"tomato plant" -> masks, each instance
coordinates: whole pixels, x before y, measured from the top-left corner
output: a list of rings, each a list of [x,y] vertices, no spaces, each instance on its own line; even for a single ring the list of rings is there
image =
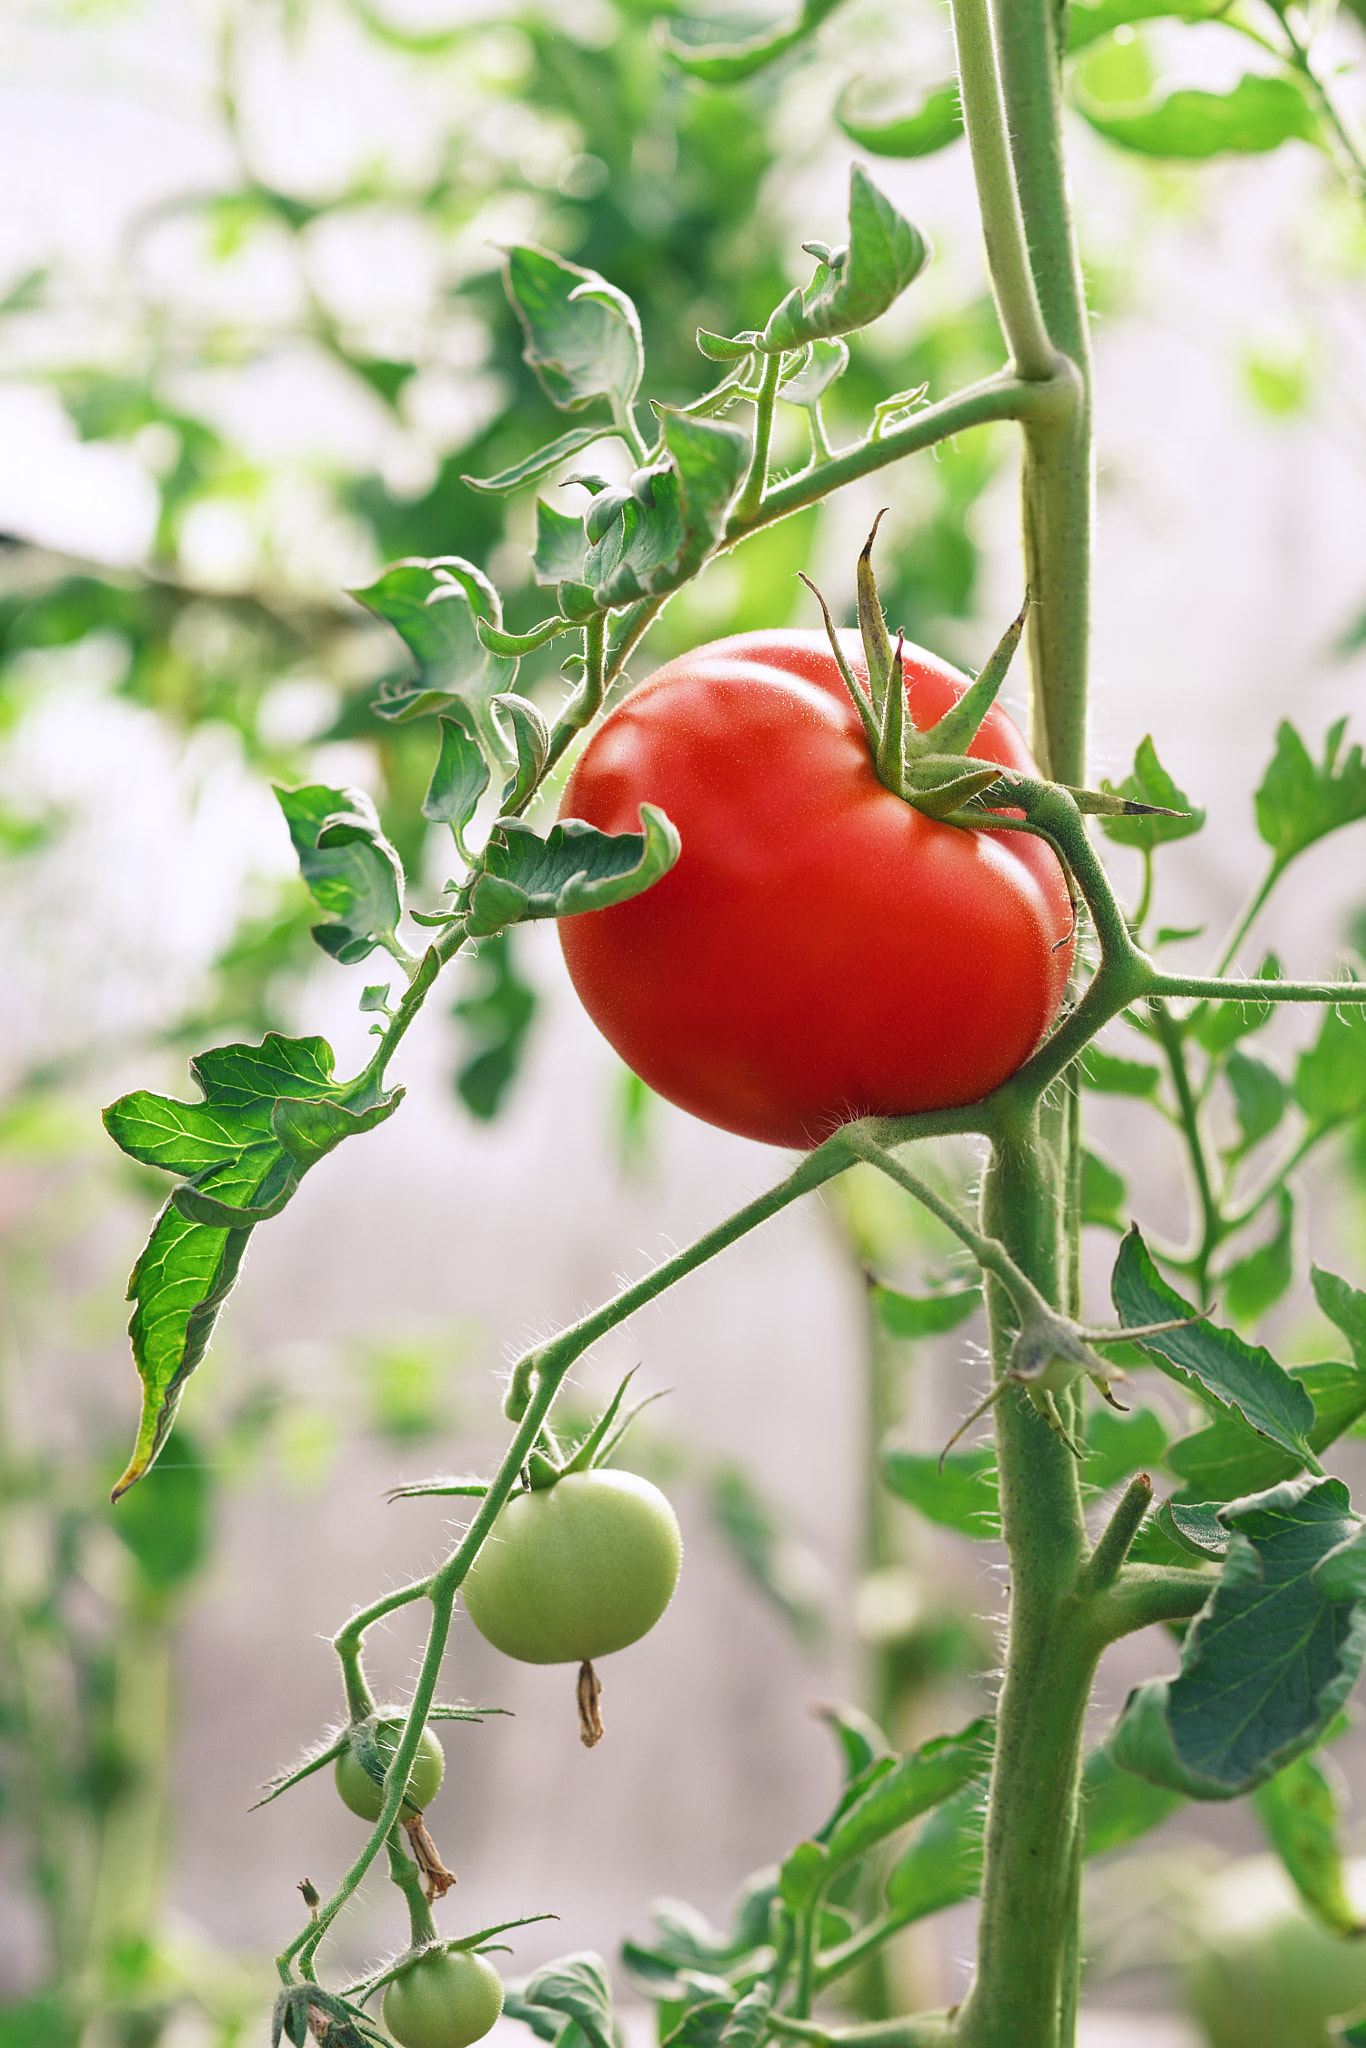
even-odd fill
[[[345,1805],[358,1816],[372,1822],[378,1818],[382,1802],[382,1786],[371,1777],[350,1743],[339,1754],[334,1769],[336,1788]],[[442,1746],[429,1727],[423,1733],[408,1777],[402,1814],[405,1819],[424,1810],[437,1793],[444,1775],[445,1761]],[[388,1716],[379,1722],[374,1735],[375,1747],[385,1768],[394,1757],[404,1724],[402,1716]]]
[[[503,2009],[503,1986],[497,1971],[483,1956],[465,1951],[436,1951],[418,1955],[385,1989],[382,2005],[384,2023],[401,2048],[466,2048],[489,2032]]]
[[[677,1521],[666,1497],[648,1481],[620,1470],[596,1470],[570,1474],[508,1502],[463,1586],[468,1615],[483,1636],[504,1654],[531,1663],[586,1662],[629,1647],[657,1623],[673,1596],[683,1549]]]
[[[1050,847],[1028,836],[965,831],[914,811],[879,780],[863,727],[823,634],[795,631],[738,635],[674,660],[632,691],[596,731],[566,786],[560,812],[615,835],[633,829],[642,801],[660,806],[682,834],[683,853],[656,887],[628,902],[561,922],[560,941],[580,1000],[626,1063],[658,1093],[714,1125],[775,1144],[811,1148],[849,1117],[902,1114],[963,1104],[986,1095],[1020,1066],[1056,1018],[1071,969],[1073,916],[1066,880]],[[905,650],[906,709],[915,726],[927,729],[966,692],[969,680],[921,649]],[[1035,766],[1009,717],[993,706],[968,753],[1032,775]],[[868,671],[855,635],[845,635],[845,656],[866,685]]]

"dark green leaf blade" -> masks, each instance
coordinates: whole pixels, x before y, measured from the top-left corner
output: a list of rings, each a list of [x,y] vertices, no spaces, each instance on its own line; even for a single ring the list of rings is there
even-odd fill
[[[1154,1785],[1119,1766],[1104,1744],[1087,1755],[1083,1775],[1084,1856],[1088,1858],[1109,1853],[1150,1832],[1185,1802],[1182,1793]]]
[[[1339,754],[1346,727],[1346,719],[1337,721],[1326,734],[1323,761],[1315,763],[1297,730],[1286,720],[1278,727],[1276,750],[1254,799],[1258,832],[1271,851],[1279,868],[1322,837],[1366,816],[1366,763],[1361,746],[1355,744],[1339,763]]]
[[[1205,1320],[1145,1341],[1142,1347],[1164,1372],[1220,1406],[1236,1408],[1251,1428],[1314,1470],[1318,1467],[1306,1437],[1314,1422],[1313,1403],[1307,1391],[1261,1347],[1253,1347],[1234,1332]],[[1194,1310],[1159,1275],[1136,1226],[1123,1239],[1112,1275],[1111,1294],[1122,1324],[1134,1326],[1190,1316]]]
[[[869,1292],[881,1322],[891,1335],[908,1340],[917,1340],[946,1333],[958,1327],[982,1306],[983,1296],[981,1286],[960,1287],[922,1296],[911,1296],[881,1284],[874,1284]]]
[[[329,1043],[320,1037],[292,1038],[270,1031],[260,1044],[234,1043],[204,1051],[190,1060],[190,1072],[208,1102],[222,1108],[230,1107],[251,1116],[250,1128],[268,1132],[270,1108],[275,1099],[317,1097],[339,1092],[334,1078],[335,1056]]]
[[[609,399],[615,412],[628,409],[639,387],[643,366],[643,350],[638,316],[632,300],[596,273],[532,245],[514,245],[506,251],[505,280],[507,295],[525,334],[523,355],[554,405],[565,411],[579,411],[597,399]]]
[[[1298,1057],[1294,1083],[1295,1100],[1313,1126],[1321,1130],[1366,1113],[1366,1006],[1352,1004],[1341,1009],[1326,1007],[1315,1043]]]
[[[961,95],[956,79],[931,90],[914,113],[878,123],[857,118],[847,109],[848,94],[843,95],[836,109],[836,121],[846,136],[871,154],[888,158],[907,159],[928,156],[952,144],[964,134]]]
[[[1183,1482],[1181,1499],[1227,1501],[1274,1486],[1303,1468],[1300,1458],[1285,1453],[1246,1426],[1235,1410],[1228,1410],[1205,1428],[1173,1442],[1164,1458],[1169,1469]],[[1315,1420],[1308,1433],[1309,1446],[1316,1454],[1324,1451],[1366,1411],[1366,1363],[1353,1365],[1332,1361],[1290,1369],[1290,1376],[1304,1386],[1315,1406]]]
[[[1366,1292],[1353,1287],[1347,1282],[1315,1264],[1311,1269],[1311,1283],[1320,1311],[1348,1338],[1358,1369],[1366,1375]]]
[[[512,688],[518,665],[514,658],[493,653],[480,640],[476,624],[481,618],[496,628],[502,624],[501,603],[496,589],[477,566],[457,556],[426,559],[411,558],[390,566],[373,585],[352,595],[400,634],[416,667],[416,676],[392,678],[383,685],[374,703],[377,714],[400,723],[462,704],[470,713],[478,735],[494,759],[502,757],[502,744],[488,708],[491,698]]]
[[[1151,105],[1124,112],[1111,112],[1079,94],[1073,100],[1092,127],[1112,142],[1137,153],[1160,158],[1199,160],[1223,153],[1263,153],[1293,139],[1316,143],[1322,139],[1319,122],[1303,92],[1290,77],[1247,74],[1225,95],[1194,89],[1178,89]]]
[[[882,1471],[887,1488],[934,1523],[980,1539],[995,1539],[1000,1533],[995,1451],[989,1446],[945,1454],[943,1460],[893,1446],[884,1453]]]
[[[1199,1799],[1229,1799],[1254,1788],[1316,1743],[1337,1713],[1366,1659],[1366,1610],[1352,1603],[1327,1601],[1314,1582],[1314,1567],[1359,1528],[1341,1481],[1304,1476],[1223,1509],[1219,1518],[1234,1534],[1222,1574],[1209,1599],[1186,1633],[1180,1673],[1174,1678],[1150,1681],[1130,1694],[1111,1744],[1116,1762],[1141,1776]]]
[[[795,349],[816,338],[842,335],[864,328],[886,311],[924,268],[930,256],[930,245],[914,226],[903,218],[879,191],[857,163],[851,169],[848,248],[838,268],[821,262],[807,290],[794,289],[771,315],[760,342],[766,352]]]
[[[1148,851],[1199,832],[1205,823],[1206,811],[1195,808],[1160,763],[1150,734],[1139,743],[1132,772],[1116,786],[1103,779],[1102,788],[1108,794],[1190,815],[1176,817],[1154,816],[1101,817],[1101,829],[1113,842]]]
[[[1324,1766],[1312,1755],[1301,1756],[1253,1792],[1253,1803],[1269,1839],[1309,1911],[1330,1932],[1347,1938],[1366,1932],[1346,1890],[1339,1832],[1340,1800]]]
[[[489,781],[489,769],[481,748],[458,719],[443,715],[438,722],[441,736],[438,757],[421,811],[430,822],[451,824],[458,838],[472,818]]]
[[[1104,1491],[1115,1486],[1139,1470],[1155,1468],[1161,1461],[1168,1445],[1167,1428],[1154,1410],[1142,1405],[1122,1415],[1104,1406],[1093,1409],[1086,1419],[1084,1475],[1085,1485]]]

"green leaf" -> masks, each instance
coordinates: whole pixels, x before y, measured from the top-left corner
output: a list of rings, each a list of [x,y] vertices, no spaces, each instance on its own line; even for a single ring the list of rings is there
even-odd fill
[[[860,147],[877,156],[903,159],[927,156],[955,142],[964,132],[961,97],[956,79],[931,90],[914,113],[877,124],[852,117],[846,109],[847,91],[836,108],[835,120],[846,135]]]
[[[745,472],[749,451],[747,434],[727,423],[692,419],[677,413],[664,413],[662,421],[667,459],[633,474],[630,492],[614,493],[604,512],[603,530],[587,551],[582,576],[598,609],[617,607],[673,590],[693,575],[724,534],[726,515]]]
[[[1366,1376],[1366,1291],[1356,1289],[1346,1281],[1315,1264],[1311,1269],[1311,1283],[1320,1310],[1347,1337],[1359,1370]]]
[[[1263,1027],[1275,1012],[1271,1002],[1205,1001],[1191,1012],[1190,1027],[1198,1043],[1213,1057],[1218,1057],[1241,1038]],[[1257,979],[1276,980],[1281,978],[1282,968],[1278,955],[1269,951],[1258,968]]]
[[[1219,1512],[1233,1539],[1219,1581],[1185,1636],[1179,1676],[1149,1682],[1131,1692],[1111,1744],[1117,1763],[1152,1781],[1201,1799],[1229,1799],[1258,1786],[1318,1741],[1347,1697],[1366,1657],[1366,1608],[1324,1598],[1314,1580],[1315,1567],[1359,1528],[1342,1482],[1305,1475],[1259,1495],[1233,1503]]]
[[[501,808],[514,814],[530,797],[544,772],[549,755],[550,733],[543,715],[534,703],[510,692],[494,700],[494,709],[501,724],[512,727],[515,770],[502,791]]]
[[[1190,814],[1182,817],[1144,816],[1101,817],[1101,830],[1115,843],[1149,851],[1197,833],[1205,824],[1206,812],[1195,808],[1160,763],[1150,734],[1138,744],[1132,772],[1117,785],[1102,779],[1103,792],[1128,800]]]
[[[288,791],[276,785],[275,793],[286,820],[306,887],[332,923],[313,929],[314,939],[344,964],[358,962],[395,933],[403,908],[402,869],[396,852],[381,830],[372,800],[362,791],[313,785]]]
[[[517,660],[491,652],[478,637],[477,620],[501,627],[501,603],[496,589],[477,566],[457,556],[426,559],[412,558],[390,566],[373,586],[353,593],[367,608],[398,630],[416,666],[416,676],[389,679],[381,688],[373,707],[380,716],[400,723],[463,705],[491,757],[502,758],[503,744],[489,712],[490,699],[512,688],[517,670]]]
[[[218,1162],[236,1160],[246,1145],[240,1118],[208,1104],[187,1104],[140,1089],[120,1099],[104,1112],[105,1127],[124,1152],[141,1162],[189,1177]]]
[[[1109,1853],[1149,1832],[1185,1802],[1181,1793],[1154,1785],[1119,1766],[1104,1744],[1086,1756],[1082,1789],[1084,1837],[1083,1855],[1088,1858]]]
[[[1155,1095],[1161,1080],[1161,1069],[1146,1063],[1128,1060],[1108,1053],[1092,1043],[1079,1058],[1078,1067],[1083,1084],[1096,1092],[1148,1099]]]
[[[844,1760],[847,1781],[862,1773],[871,1765],[894,1755],[892,1746],[880,1727],[862,1710],[844,1703],[836,1702],[821,1704],[813,1711],[834,1733]]]
[[[1084,1225],[1095,1225],[1123,1233],[1128,1223],[1128,1192],[1125,1180],[1118,1170],[1089,1149],[1084,1149],[1082,1157],[1081,1219]]]
[[[1303,1385],[1286,1373],[1266,1349],[1252,1346],[1232,1331],[1202,1319],[1187,1327],[1143,1340],[1142,1348],[1168,1376],[1222,1407],[1237,1409],[1251,1428],[1313,1469],[1318,1469],[1306,1437],[1314,1422],[1313,1402]],[[1123,1240],[1112,1275],[1110,1292],[1122,1324],[1134,1326],[1190,1316],[1195,1312],[1160,1276],[1135,1225]]]
[[[522,1995],[529,2004],[563,2014],[577,2024],[594,2048],[615,2048],[611,1992],[606,1965],[595,1952],[576,1952],[543,1966],[528,1979]]]
[[[1219,1502],[1184,1503],[1172,1500],[1158,1504],[1154,1517],[1164,1534],[1179,1550],[1205,1563],[1221,1561],[1228,1554],[1230,1539],[1227,1530],[1220,1520],[1221,1506]]]
[[[206,1558],[210,1539],[211,1469],[196,1441],[182,1430],[165,1446],[158,1463],[145,1484],[123,1501],[110,1521],[116,1535],[131,1554],[145,1588],[162,1595],[193,1577]]]
[[[772,2001],[772,1987],[762,1980],[737,2002],[719,2037],[720,2048],[759,2048],[768,2035],[768,2018]]]
[[[1157,102],[1126,113],[1105,112],[1077,93],[1073,101],[1092,127],[1112,142],[1131,151],[1160,158],[1197,160],[1223,153],[1262,153],[1294,138],[1317,144],[1322,137],[1319,122],[1300,88],[1290,77],[1246,74],[1228,95],[1195,89],[1178,89]]]
[[[1182,1499],[1226,1501],[1270,1488],[1304,1468],[1302,1459],[1284,1453],[1246,1427],[1234,1411],[1228,1411],[1202,1430],[1176,1440],[1164,1455],[1168,1469],[1183,1482]],[[1366,1361],[1355,1365],[1332,1361],[1290,1369],[1290,1377],[1302,1385],[1315,1405],[1315,1420],[1307,1435],[1310,1447],[1316,1454],[1324,1451],[1366,1413]]]
[[[1322,1129],[1366,1113],[1366,1005],[1352,1005],[1340,1009],[1327,1005],[1315,1044],[1299,1055],[1296,1066],[1294,1092],[1297,1103],[1312,1124]]]
[[[971,1781],[929,1815],[887,1877],[884,1897],[890,1921],[899,1928],[979,1894],[982,1879],[986,1809],[986,1774]]]
[[[933,1522],[979,1539],[996,1538],[1000,1532],[995,1450],[989,1445],[960,1452],[948,1452],[942,1459],[894,1447],[883,1453],[882,1470],[885,1485],[897,1496]]]
[[[923,1296],[910,1296],[879,1283],[870,1288],[871,1298],[882,1323],[891,1335],[908,1340],[917,1340],[946,1333],[958,1327],[982,1306],[983,1296],[981,1286],[956,1288]]]
[[[320,1037],[293,1039],[271,1031],[260,1044],[236,1043],[209,1049],[190,1059],[190,1074],[207,1099],[218,1111],[233,1107],[249,1117],[249,1128],[264,1133],[270,1130],[270,1114],[276,1099],[336,1096],[340,1091],[334,1076],[335,1056],[329,1043]]]
[[[577,586],[583,584],[585,560],[589,544],[582,515],[562,513],[541,498],[536,503],[536,543],[533,558],[533,571],[537,584],[544,587],[569,583]]]
[[[825,1848],[818,1842],[808,1839],[798,1843],[784,1860],[779,1870],[779,1894],[784,1904],[794,1916],[800,1917],[811,1909],[829,1874],[829,1861]]]
[[[849,350],[843,340],[815,340],[805,356],[795,358],[790,369],[785,370],[780,383],[779,396],[790,403],[811,407],[842,376],[849,364]]]
[[[1227,1313],[1234,1321],[1252,1325],[1288,1290],[1294,1277],[1293,1237],[1294,1199],[1284,1187],[1277,1196],[1279,1222],[1272,1238],[1228,1267],[1217,1279]]]
[[[1258,833],[1272,851],[1277,868],[1283,868],[1298,854],[1327,834],[1366,817],[1366,766],[1361,745],[1354,745],[1339,763],[1339,755],[1347,721],[1338,720],[1327,732],[1322,763],[1315,764],[1297,730],[1287,721],[1278,727],[1276,750],[1254,800]]]
[[[644,365],[639,318],[629,297],[594,272],[583,269],[543,249],[516,244],[506,252],[505,289],[525,335],[523,355],[554,405],[565,411],[578,411],[600,397],[611,401],[614,413],[625,413],[636,396]]]
[[[575,427],[507,469],[487,478],[462,475],[461,481],[474,490],[491,494],[510,492],[522,485],[540,480],[563,461],[595,441],[616,437],[612,428],[603,424]]]
[[[1112,1488],[1139,1470],[1158,1466],[1169,1443],[1165,1424],[1153,1409],[1142,1406],[1122,1415],[1107,1407],[1097,1407],[1087,1417],[1085,1436],[1086,1456],[1082,1471],[1086,1486],[1104,1491]]]
[[[826,18],[841,4],[841,0],[804,0],[797,19],[789,28],[766,32],[733,46],[692,46],[666,34],[662,44],[670,60],[684,73],[710,84],[734,84],[751,77],[809,38]]]
[[[883,1774],[842,1816],[825,1845],[830,1876],[855,1863],[879,1843],[960,1790],[967,1783],[981,1778],[990,1765],[995,1730],[990,1720],[978,1719],[956,1734],[931,1739]]]
[[[459,845],[461,835],[472,818],[489,781],[489,770],[482,750],[458,719],[443,715],[439,720],[440,748],[428,790],[422,804],[422,815],[434,823],[445,823],[451,826]]]
[[[759,343],[766,353],[795,349],[816,338],[846,334],[864,328],[886,311],[922,270],[929,259],[930,246],[915,227],[905,220],[879,191],[857,163],[851,169],[849,212],[849,243],[845,252],[835,252],[831,262],[820,262],[807,290],[793,289],[770,317]]]
[[[1097,0],[1097,4],[1088,5],[1085,0],[1073,0],[1068,17],[1068,54],[1072,55],[1096,40],[1132,23],[1166,17],[1192,22],[1219,18],[1225,13],[1227,0]]]
[[[506,925],[528,919],[577,915],[627,901],[653,885],[677,860],[682,844],[666,814],[649,804],[640,805],[644,834],[606,835],[579,820],[561,821],[542,839],[529,827],[512,818],[499,821],[485,854],[486,872],[475,881],[470,900],[469,931],[479,937]]]
[[[1330,1932],[1347,1938],[1366,1931],[1347,1893],[1339,1833],[1340,1807],[1337,1793],[1322,1765],[1312,1756],[1304,1754],[1253,1792],[1253,1804],[1272,1845],[1309,1911]]]
[[[474,1047],[455,1074],[455,1089],[471,1114],[483,1121],[491,1121],[499,1112],[520,1065],[522,1053],[538,1003],[537,993],[518,973],[510,931],[505,930],[480,941],[470,963],[480,978],[473,989],[453,1004],[451,1012]]]
[[[1268,1062],[1236,1048],[1229,1055],[1224,1067],[1224,1073],[1232,1093],[1240,1130],[1237,1152],[1241,1155],[1251,1149],[1274,1131],[1281,1120],[1287,1103],[1287,1087],[1281,1075]]]

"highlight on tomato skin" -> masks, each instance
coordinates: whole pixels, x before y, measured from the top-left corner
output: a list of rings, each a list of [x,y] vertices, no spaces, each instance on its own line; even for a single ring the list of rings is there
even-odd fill
[[[1027,833],[964,830],[921,816],[881,783],[824,633],[793,629],[735,635],[673,660],[638,687],[603,721],[568,780],[560,812],[612,833],[637,829],[640,801],[659,804],[681,832],[683,852],[671,872],[638,899],[559,922],[563,954],[583,1006],[622,1058],[653,1090],[710,1124],[774,1144],[809,1150],[854,1116],[906,1114],[977,1101],[1020,1067],[1057,1018],[1072,963],[1073,916],[1067,883],[1052,848]],[[923,649],[904,649],[907,707],[918,729],[930,727],[968,687],[968,679]],[[1036,775],[1025,741],[1006,713],[993,706],[968,752]],[[840,636],[851,670],[867,678],[857,634]]]

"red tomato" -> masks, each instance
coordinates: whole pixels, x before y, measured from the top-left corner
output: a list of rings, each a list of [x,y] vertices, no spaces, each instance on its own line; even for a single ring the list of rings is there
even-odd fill
[[[569,779],[560,812],[614,834],[639,830],[639,803],[660,805],[681,832],[682,854],[672,871],[636,900],[560,921],[563,954],[583,1005],[622,1058],[655,1091],[709,1123],[769,1143],[809,1149],[849,1118],[962,1105],[984,1096],[1023,1063],[1057,1016],[1070,968],[1072,917],[1067,886],[1052,849],[1032,835],[963,830],[924,818],[882,784],[823,633],[789,630],[734,635],[674,660],[633,691],[596,732]],[[922,649],[906,648],[905,669],[909,713],[917,728],[927,729],[968,686],[966,678]],[[1037,774],[1018,728],[994,707],[969,750],[973,756]],[[851,632],[841,640],[852,670],[866,681],[861,645]]]

